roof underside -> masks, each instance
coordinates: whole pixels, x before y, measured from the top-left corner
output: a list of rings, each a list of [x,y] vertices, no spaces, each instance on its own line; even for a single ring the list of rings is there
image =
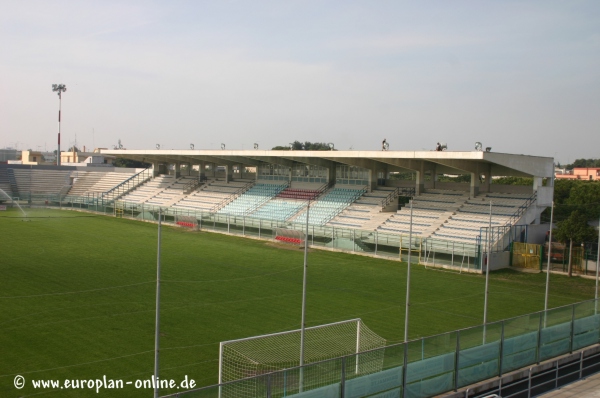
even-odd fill
[[[430,151],[288,151],[266,150],[102,150],[102,154],[151,163],[182,163],[199,164],[203,162],[225,165],[257,166],[261,163],[281,164],[290,166],[294,163],[299,163],[329,167],[341,164],[391,172],[407,172],[435,170],[437,174],[464,174],[469,173],[484,174],[490,171],[492,176],[552,177],[554,171],[553,158],[477,151],[470,152]]]

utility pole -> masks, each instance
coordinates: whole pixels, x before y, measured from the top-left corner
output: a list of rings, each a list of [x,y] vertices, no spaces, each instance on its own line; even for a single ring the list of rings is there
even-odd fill
[[[57,161],[57,165],[60,166],[61,160],[60,158],[61,154],[60,150],[61,132],[61,105],[62,93],[66,91],[66,85],[64,84],[53,84],[52,87],[52,91],[58,93],[59,101],[58,124],[58,140]]]

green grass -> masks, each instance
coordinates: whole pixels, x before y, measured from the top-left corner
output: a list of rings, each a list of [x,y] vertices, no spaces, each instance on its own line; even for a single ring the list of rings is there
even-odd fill
[[[98,395],[92,390],[34,390],[29,382],[22,391],[13,387],[14,375],[23,375],[28,379],[94,379],[103,377],[126,380],[149,379],[153,372],[157,226],[153,224],[76,212],[26,209],[30,221],[23,221],[13,209],[0,213],[0,396],[80,397],[84,396],[150,396],[150,390],[137,390],[129,386],[122,390],[103,390]],[[201,386],[217,383],[219,341],[300,328],[303,251],[286,246],[219,234],[164,227],[162,238],[161,333],[161,378],[182,379],[186,374]],[[309,255],[307,306],[307,326],[359,317],[374,331],[392,343],[403,341],[406,268],[405,263],[312,249]],[[482,324],[484,276],[429,269],[417,265],[412,268],[410,339]],[[494,321],[543,309],[545,275],[521,273],[505,270],[492,273],[490,279],[489,320]],[[593,298],[595,281],[551,275],[550,308]]]

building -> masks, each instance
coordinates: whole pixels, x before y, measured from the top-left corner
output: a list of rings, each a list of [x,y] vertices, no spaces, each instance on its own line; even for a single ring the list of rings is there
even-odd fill
[[[572,170],[564,170],[556,171],[555,178],[558,179],[563,179],[592,181],[596,181],[600,180],[600,168],[575,168]]]

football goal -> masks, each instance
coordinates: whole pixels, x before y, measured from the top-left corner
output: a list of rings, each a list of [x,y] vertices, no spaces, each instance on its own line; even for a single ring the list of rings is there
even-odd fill
[[[359,355],[353,355],[362,352],[385,346],[386,340],[369,329],[358,317],[356,319],[305,328],[304,369],[297,368],[300,364],[300,351],[301,329],[228,341],[220,343],[219,370],[219,383],[243,379],[253,378],[245,381],[224,386],[220,391],[220,398],[256,397],[266,390],[267,377],[255,377],[265,374],[290,369],[270,376],[270,396],[283,396],[339,382],[342,370],[342,361],[330,359],[352,355],[345,363],[346,372],[353,375],[374,373],[383,370],[383,350],[378,350]]]

